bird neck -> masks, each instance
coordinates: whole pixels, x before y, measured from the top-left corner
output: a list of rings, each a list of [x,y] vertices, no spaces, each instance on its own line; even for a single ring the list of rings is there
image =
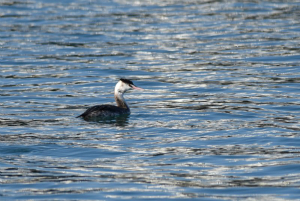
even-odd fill
[[[130,111],[130,110],[123,96],[123,93],[122,93],[117,90],[115,90],[114,98],[115,98],[116,103],[118,107],[123,108],[129,111]]]

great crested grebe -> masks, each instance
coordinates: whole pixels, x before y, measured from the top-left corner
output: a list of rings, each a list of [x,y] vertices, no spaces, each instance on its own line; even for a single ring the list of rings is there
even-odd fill
[[[104,104],[106,105],[97,105],[92,107],[88,109],[82,114],[76,117],[81,117],[86,120],[89,119],[105,117],[116,116],[124,114],[130,114],[130,109],[127,104],[123,96],[123,94],[129,90],[134,89],[138,90],[142,90],[144,89],[135,86],[132,81],[131,81],[127,79],[120,79],[118,83],[116,84],[114,92],[114,96],[117,106]]]

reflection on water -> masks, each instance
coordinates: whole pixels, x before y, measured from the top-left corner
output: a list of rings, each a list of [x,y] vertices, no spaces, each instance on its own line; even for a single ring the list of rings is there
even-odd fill
[[[89,122],[95,122],[103,124],[111,124],[113,126],[119,126],[123,127],[128,125],[129,121],[129,114],[125,114],[121,115],[113,116],[101,117],[97,117],[86,119],[85,120]]]
[[[202,198],[212,200],[289,200],[298,199],[300,178],[299,165],[300,148],[299,133],[299,70],[300,36],[298,19],[300,5],[298,1],[257,2],[225,1],[136,1],[119,0],[111,1],[33,1],[0,1],[0,53],[1,57],[0,94],[0,199],[35,200],[75,200],[165,199]],[[120,77],[137,80],[141,87],[147,89],[142,93],[129,93],[125,95],[131,107],[131,115],[88,121],[76,118],[88,106],[103,104],[114,104],[113,86]]]

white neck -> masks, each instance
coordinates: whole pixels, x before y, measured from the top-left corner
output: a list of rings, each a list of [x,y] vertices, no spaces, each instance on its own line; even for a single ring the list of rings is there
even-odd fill
[[[123,92],[119,90],[119,83],[118,83],[115,88],[114,95],[115,100],[118,107],[126,109],[129,111],[130,111],[130,110],[123,96]]]

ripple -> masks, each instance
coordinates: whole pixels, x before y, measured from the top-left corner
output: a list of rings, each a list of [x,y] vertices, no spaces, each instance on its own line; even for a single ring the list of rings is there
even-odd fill
[[[4,199],[21,199],[68,200],[72,199],[93,200],[193,199],[226,200],[287,200],[297,199],[299,194],[299,94],[299,33],[298,24],[299,2],[252,2],[186,1],[177,0],[163,1],[133,1],[123,0],[109,1],[37,2],[33,0],[26,2],[16,1],[0,2],[1,19],[5,19],[0,28],[1,47],[0,104],[0,180],[2,185],[0,196]],[[146,89],[141,93],[127,93],[125,97],[131,108],[131,115],[124,119],[112,119],[88,122],[75,118],[88,107],[99,104],[114,104],[113,92],[116,81],[122,77],[132,79],[139,86]]]

